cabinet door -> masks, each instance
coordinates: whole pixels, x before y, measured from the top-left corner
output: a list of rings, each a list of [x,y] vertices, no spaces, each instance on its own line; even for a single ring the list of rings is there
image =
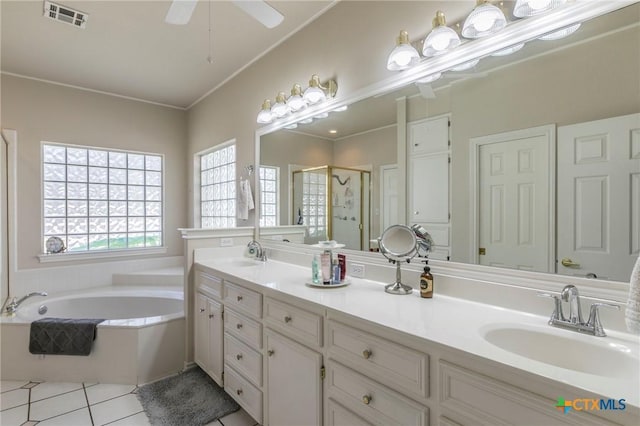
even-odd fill
[[[196,293],[196,298],[194,320],[194,347],[195,345],[194,359],[195,363],[208,373],[209,367],[209,330],[208,307],[208,302],[210,299],[200,293]]]
[[[448,150],[449,132],[449,121],[447,116],[427,119],[408,123],[408,136],[409,148],[408,152],[412,155],[415,154],[434,153]]]
[[[267,425],[278,426],[294,426],[321,425],[322,389],[321,378],[322,358],[321,354],[311,350],[273,331],[266,329],[265,334],[265,340],[267,351],[267,386],[266,395],[268,411]]]
[[[223,364],[224,360],[223,355],[223,320],[222,315],[223,309],[223,305],[213,300],[209,299],[208,301],[207,320],[209,324],[208,337],[209,368],[208,372],[215,382],[222,386],[222,380]]]
[[[410,188],[411,194],[410,203],[411,207],[410,214],[411,222],[434,223],[445,224],[449,222],[449,157],[448,153],[416,157],[410,158]]]

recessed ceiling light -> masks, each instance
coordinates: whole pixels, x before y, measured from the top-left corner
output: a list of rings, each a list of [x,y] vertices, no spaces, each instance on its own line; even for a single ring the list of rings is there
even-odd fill
[[[329,133],[332,134],[336,134],[337,132],[337,130],[333,129],[329,130]]]

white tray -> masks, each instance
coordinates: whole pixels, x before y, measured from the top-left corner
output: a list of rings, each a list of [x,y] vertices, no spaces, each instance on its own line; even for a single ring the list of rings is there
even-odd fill
[[[305,284],[311,287],[324,288],[331,288],[342,287],[347,286],[351,284],[350,280],[346,279],[345,280],[337,284],[327,284],[319,283],[317,284],[307,280]]]

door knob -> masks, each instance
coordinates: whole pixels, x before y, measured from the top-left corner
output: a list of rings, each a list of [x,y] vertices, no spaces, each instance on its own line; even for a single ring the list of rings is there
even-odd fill
[[[571,259],[567,258],[563,258],[561,261],[561,264],[566,267],[580,267],[580,264],[578,263],[573,262]]]

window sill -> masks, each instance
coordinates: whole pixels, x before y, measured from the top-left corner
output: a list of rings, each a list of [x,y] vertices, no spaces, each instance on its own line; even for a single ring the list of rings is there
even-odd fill
[[[68,262],[90,260],[116,258],[154,255],[167,253],[167,247],[154,247],[156,248],[134,249],[110,250],[106,250],[90,252],[71,252],[55,254],[41,254],[37,256],[40,263],[45,263]]]

